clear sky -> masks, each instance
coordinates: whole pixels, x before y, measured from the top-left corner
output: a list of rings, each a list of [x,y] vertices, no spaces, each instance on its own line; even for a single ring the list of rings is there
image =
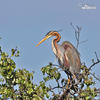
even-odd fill
[[[72,44],[76,45],[76,39],[75,41],[74,31],[70,24],[71,22],[75,25],[81,26],[82,28],[80,39],[81,41],[88,40],[88,41],[84,43],[79,45],[79,50],[81,57],[81,61],[86,63],[89,66],[91,63],[91,59],[95,58],[95,56],[94,51],[95,53],[95,50],[100,58],[100,45],[99,47],[100,39],[100,0],[0,0],[0,37],[3,37],[0,41],[0,45],[1,45],[4,51],[9,52],[11,48],[15,48],[17,46],[20,51],[20,57],[15,59],[15,60],[17,64],[17,68],[25,68],[30,71],[34,70],[35,72],[36,81],[40,81],[41,77],[38,76],[41,75],[40,68],[46,65],[50,62],[55,62],[55,57],[52,51],[51,46],[51,42],[52,38],[42,44],[38,47],[35,47],[37,43],[41,40],[48,31],[52,30],[56,30],[63,29],[60,33],[62,37],[60,43],[61,43],[66,40],[70,41]],[[88,4],[90,6],[96,6],[96,9],[81,9],[81,4],[85,4],[84,3]],[[99,64],[95,66],[92,71],[93,71],[98,75],[100,76],[100,64]],[[100,87],[99,82],[98,81],[96,85]]]

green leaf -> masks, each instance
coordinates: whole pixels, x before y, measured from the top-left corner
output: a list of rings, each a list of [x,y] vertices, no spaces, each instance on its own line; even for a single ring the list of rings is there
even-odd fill
[[[49,98],[49,94],[47,92],[46,97]]]
[[[31,100],[42,100],[39,96],[35,95],[33,95],[33,99]]]
[[[55,76],[56,80],[59,80],[61,76],[61,74],[60,73],[56,73]]]

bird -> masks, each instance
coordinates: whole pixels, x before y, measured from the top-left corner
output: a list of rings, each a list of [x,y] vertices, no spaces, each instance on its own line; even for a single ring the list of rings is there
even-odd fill
[[[73,76],[74,77],[79,77],[77,76],[80,72],[81,65],[80,56],[80,55],[78,51],[74,46],[73,44],[68,41],[64,41],[61,45],[58,44],[59,40],[60,42],[61,36],[57,31],[49,31],[45,36],[36,46],[38,46],[43,42],[49,38],[54,36],[56,37],[52,39],[52,49],[54,53],[55,56],[57,57],[60,68],[62,68],[68,76],[69,82],[68,83],[70,82],[70,78],[69,77]]]

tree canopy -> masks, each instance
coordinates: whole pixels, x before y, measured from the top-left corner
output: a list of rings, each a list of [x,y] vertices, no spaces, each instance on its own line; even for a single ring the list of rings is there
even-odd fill
[[[17,48],[13,49],[11,49],[11,53],[9,56],[9,54],[5,52],[0,48],[0,99],[3,100],[11,99],[12,100],[70,100],[92,100],[97,96],[99,92],[98,88],[95,87],[95,81],[93,81],[93,74],[92,76],[90,70],[96,63],[96,62],[88,68],[84,65],[81,66],[81,71],[79,79],[80,80],[78,84],[75,84],[73,78],[68,86],[68,88],[66,88],[68,79],[66,74],[66,78],[63,78],[61,70],[55,65],[51,63],[41,68],[41,71],[43,75],[43,77],[42,81],[39,82],[39,85],[34,82],[34,73],[32,72],[30,72],[25,69],[16,69],[16,62],[14,61],[14,57],[18,57],[19,55],[19,50],[18,52]],[[54,86],[51,85],[50,81],[54,81],[56,85]],[[49,85],[48,83],[49,81]]]

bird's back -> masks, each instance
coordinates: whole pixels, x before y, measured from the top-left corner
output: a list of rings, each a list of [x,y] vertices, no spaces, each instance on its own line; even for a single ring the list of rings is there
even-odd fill
[[[80,57],[78,52],[76,48],[68,41],[64,41],[61,46],[63,47],[65,52],[64,53],[64,67],[68,67],[70,71],[72,74],[79,73],[80,71],[81,62],[80,61]]]

